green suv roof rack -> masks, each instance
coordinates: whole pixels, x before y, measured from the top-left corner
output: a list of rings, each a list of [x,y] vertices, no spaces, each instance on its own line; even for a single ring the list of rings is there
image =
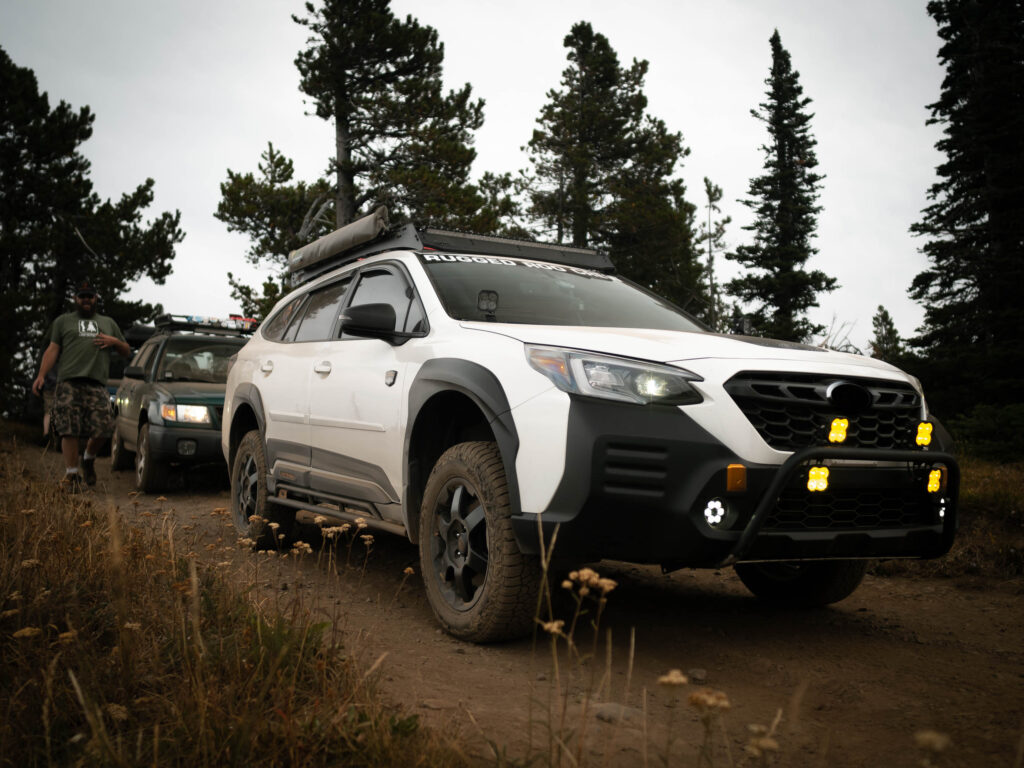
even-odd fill
[[[249,335],[254,331],[258,323],[253,319],[234,314],[226,320],[205,316],[164,314],[156,317],[154,323],[157,333],[167,333],[173,331],[188,331],[218,335],[233,336]]]
[[[607,254],[597,250],[429,228],[418,228],[410,223],[394,227],[389,226],[387,211],[382,205],[370,214],[336,230],[290,253],[287,269],[296,285],[306,282],[334,268],[390,250],[436,251],[521,258],[589,269],[606,273],[614,272],[614,266]]]

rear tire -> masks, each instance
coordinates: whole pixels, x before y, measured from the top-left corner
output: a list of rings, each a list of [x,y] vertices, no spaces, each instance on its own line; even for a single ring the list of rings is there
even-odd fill
[[[258,430],[252,430],[245,435],[237,448],[231,472],[231,518],[238,534],[252,540],[255,549],[273,549],[290,544],[295,526],[295,511],[268,502],[267,478],[267,465],[262,436]]]
[[[762,563],[740,563],[735,566],[736,573],[747,588],[760,599],[777,604],[800,607],[817,607],[841,601],[853,593],[863,580],[868,564],[868,560],[836,560],[829,561]]]
[[[485,642],[515,638],[528,634],[533,625],[542,576],[539,558],[524,555],[519,549],[512,530],[507,481],[500,453],[494,442],[467,442],[453,446],[440,457],[427,481],[422,504],[419,539],[421,568],[429,602],[438,620],[447,632],[458,638],[475,642]]]
[[[111,439],[111,467],[112,471],[124,471],[130,469],[132,465],[132,454],[126,448],[123,440],[116,428]]]
[[[166,479],[166,467],[153,458],[149,434],[150,430],[150,424],[144,424],[139,433],[135,463],[136,485],[138,490],[148,494],[156,493],[163,489]]]

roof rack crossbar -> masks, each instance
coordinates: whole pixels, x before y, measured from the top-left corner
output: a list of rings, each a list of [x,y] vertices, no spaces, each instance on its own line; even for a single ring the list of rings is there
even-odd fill
[[[239,336],[251,334],[255,329],[257,324],[253,321],[248,319],[237,320],[233,318],[229,320],[233,325],[228,325],[221,321],[214,321],[208,317],[198,321],[195,316],[167,314],[158,315],[154,320],[154,325],[157,333],[163,333],[178,330],[198,332],[214,335]]]
[[[390,250],[427,250],[532,259],[609,273],[614,271],[614,265],[606,254],[598,250],[429,228],[418,229],[411,223],[389,228],[386,208],[381,206],[372,213],[290,253],[287,268],[295,284],[305,283],[334,268]]]

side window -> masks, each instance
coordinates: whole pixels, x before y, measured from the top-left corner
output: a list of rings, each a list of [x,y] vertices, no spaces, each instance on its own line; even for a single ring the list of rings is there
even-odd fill
[[[329,339],[335,322],[339,315],[340,307],[351,281],[351,276],[331,284],[312,293],[294,338],[297,342]]]
[[[387,269],[369,269],[362,273],[350,304],[352,306],[380,303],[390,304],[395,309],[397,331],[418,331],[423,329],[424,317],[422,308],[413,290],[403,276]]]
[[[280,341],[284,335],[290,321],[296,316],[297,312],[305,298],[304,294],[295,298],[271,318],[269,322],[264,325],[261,332],[263,337],[268,340],[275,341]]]
[[[148,343],[143,345],[141,349],[136,354],[132,360],[130,365],[142,368],[147,373],[153,358],[154,351],[158,347],[158,343]]]

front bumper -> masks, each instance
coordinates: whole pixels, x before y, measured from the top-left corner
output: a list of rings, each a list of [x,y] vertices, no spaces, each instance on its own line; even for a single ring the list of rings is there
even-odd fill
[[[863,449],[821,446],[794,453],[781,466],[746,463],[678,408],[639,408],[574,398],[570,408],[564,476],[547,509],[541,514],[518,514],[511,519],[522,551],[538,555],[553,543],[556,560],[592,560],[606,558],[642,563],[658,563],[668,568],[726,566],[738,561],[912,557],[937,557],[948,551],[955,535],[959,469],[953,455],[934,451]],[[714,498],[732,508],[734,520],[727,528],[713,528],[705,520],[704,507]],[[829,464],[831,476],[827,492],[809,492],[806,485],[809,466]],[[728,464],[743,464],[746,468],[746,490],[729,492],[725,481]],[[939,493],[927,493],[927,474],[932,467],[944,469],[944,487]]]
[[[150,449],[155,459],[165,462],[196,463],[219,462],[224,461],[221,449],[220,430],[206,427],[190,427],[156,423],[150,422]]]

